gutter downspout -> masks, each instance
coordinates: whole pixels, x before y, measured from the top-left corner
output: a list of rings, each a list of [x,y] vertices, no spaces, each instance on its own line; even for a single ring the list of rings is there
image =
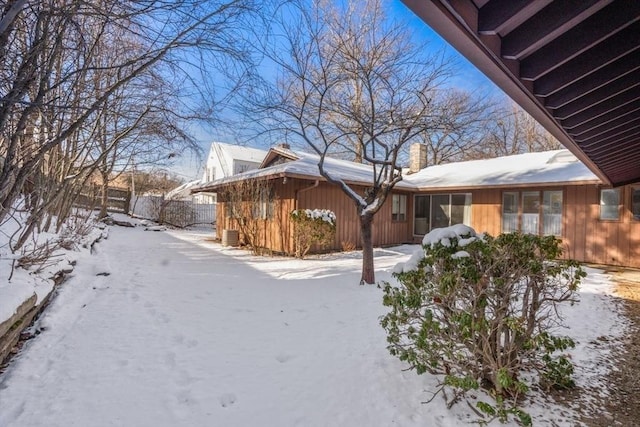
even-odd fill
[[[316,179],[313,185],[300,189],[295,190],[294,195],[294,209],[297,210],[298,208],[298,196],[299,194],[310,190],[319,186],[319,179]]]

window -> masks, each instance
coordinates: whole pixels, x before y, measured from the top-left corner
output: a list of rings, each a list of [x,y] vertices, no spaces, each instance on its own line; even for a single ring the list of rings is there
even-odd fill
[[[240,219],[243,217],[241,209],[237,202],[235,204],[233,201],[227,200],[225,204],[226,214],[228,217],[236,219]]]
[[[432,195],[431,198],[431,225],[430,229],[446,227],[450,225],[450,210],[449,195]]]
[[[416,196],[414,199],[414,234],[419,235],[423,235],[427,234],[429,230],[430,218],[429,211],[430,213],[430,196]]]
[[[634,220],[640,220],[640,187],[632,187],[631,190],[631,204],[632,216]]]
[[[435,228],[439,228],[457,224],[463,224],[470,225],[471,201],[471,194],[461,194],[418,195],[414,197],[414,234],[419,235],[423,235]]]
[[[453,226],[453,224],[463,224],[470,215],[470,195],[462,194],[451,194],[450,218],[450,222]]]
[[[392,221],[406,221],[406,213],[407,195],[393,194],[392,197]]]
[[[502,232],[506,233],[518,231],[519,199],[519,194],[516,192],[504,192],[503,195],[503,205],[502,228]]]
[[[260,163],[245,161],[238,160],[234,160],[233,163],[233,174],[238,174],[246,172],[252,170],[256,169],[259,167]]]
[[[273,217],[274,205],[274,201],[273,192],[272,188],[265,187],[260,189],[259,199],[254,206],[254,210],[253,214],[255,218],[265,219],[269,219]]]
[[[562,234],[562,191],[543,191],[543,235],[554,235],[558,236]]]
[[[518,231],[529,234],[553,235],[560,236],[562,233],[562,207],[563,192],[558,190],[552,191],[526,191],[521,193],[517,192],[504,192],[502,206],[502,232],[508,233]]]
[[[215,180],[215,167],[211,167],[207,168],[207,181],[211,181]]]
[[[540,193],[537,191],[533,192],[522,192],[522,218],[521,231],[526,234],[538,234],[539,230],[540,204]]]
[[[600,196],[600,220],[619,220],[619,204],[620,198],[619,189],[601,189]]]

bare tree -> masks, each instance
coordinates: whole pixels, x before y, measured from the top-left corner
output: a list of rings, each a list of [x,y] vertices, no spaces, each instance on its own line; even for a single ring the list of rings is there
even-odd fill
[[[234,71],[234,60],[244,59],[246,55],[239,28],[245,27],[241,21],[251,5],[251,0],[170,1],[156,0],[129,2],[110,0],[44,0],[39,2],[9,1],[0,12],[0,60],[4,64],[0,72],[0,222],[6,216],[29,181],[36,182],[39,176],[50,173],[50,158],[64,158],[65,165],[84,170],[86,165],[77,161],[86,158],[88,136],[95,132],[92,128],[115,95],[131,88],[152,70],[160,68],[170,76],[184,75],[182,83],[188,81],[202,61],[208,59],[209,70]],[[58,182],[85,178],[85,173],[64,175],[63,170],[59,170]],[[106,56],[113,59],[107,63],[99,60]],[[39,138],[34,138],[34,130],[38,131]],[[108,74],[114,78],[103,79]],[[80,151],[69,150],[74,147]]]
[[[193,146],[183,124],[190,119],[212,119],[218,103],[232,92],[234,86],[215,88],[204,79],[236,81],[242,76],[248,57],[241,31],[244,18],[252,9],[252,0],[148,0],[143,1],[89,0],[44,0],[36,2],[12,0],[0,7],[0,121],[0,223],[11,217],[14,209],[28,209],[27,222],[12,239],[12,250],[19,250],[35,228],[48,230],[53,224],[59,230],[90,177],[96,173],[102,174],[104,183],[125,170],[135,157],[137,163],[163,163],[180,151]],[[24,205],[17,204],[22,193],[26,196]],[[218,97],[212,89],[220,89],[222,94]]]
[[[135,84],[117,91],[98,111],[92,137],[95,148],[91,153],[96,171],[100,174],[103,198],[99,217],[106,215],[106,190],[112,180],[117,179],[120,175],[134,167],[152,166],[156,168],[171,164],[178,154],[186,149],[196,150],[197,144],[185,131],[180,117],[176,117],[171,108],[175,103],[167,92],[171,88],[162,76],[154,73],[145,73]],[[105,76],[107,82],[109,77]]]
[[[339,187],[356,205],[360,223],[363,260],[361,283],[375,283],[372,237],[373,219],[393,188],[401,179],[401,155],[403,148],[413,141],[420,141],[420,135],[439,126],[441,112],[435,111],[433,101],[438,95],[440,85],[451,71],[446,59],[441,54],[427,55],[422,47],[412,43],[402,23],[391,21],[385,14],[380,0],[341,3],[325,2],[308,3],[302,0],[279,10],[274,19],[275,25],[269,30],[273,37],[262,45],[263,52],[277,72],[277,82],[246,101],[254,114],[262,114],[267,127],[288,137],[293,144],[298,143],[319,155],[319,173],[329,182]],[[325,166],[326,157],[336,152],[371,166],[370,184],[364,192],[336,177]],[[260,88],[255,88],[253,94],[258,93]]]
[[[166,171],[159,169],[133,172],[132,178],[137,194],[154,193],[167,194],[172,190],[184,183],[184,180],[174,174],[167,173]]]
[[[545,129],[527,113],[514,103],[510,102],[505,106],[498,107],[492,114],[492,119],[487,121],[486,135],[474,149],[468,151],[466,158],[471,159],[488,158],[518,154],[528,152],[533,152],[558,149],[562,148],[561,144]]]
[[[492,118],[490,114],[491,108],[491,102],[486,97],[458,89],[452,88],[445,91],[438,91],[437,97],[432,100],[432,109],[439,115],[436,121],[437,125],[424,130],[420,135],[421,141],[426,146],[427,154],[426,165],[436,165],[464,160],[468,152],[475,150],[477,145],[482,141],[486,133],[486,127]]]

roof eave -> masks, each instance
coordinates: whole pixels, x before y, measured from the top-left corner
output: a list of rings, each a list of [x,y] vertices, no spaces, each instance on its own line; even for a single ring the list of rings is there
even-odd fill
[[[435,0],[426,1],[422,0],[402,0],[404,4],[464,56],[543,126],[568,149],[604,183],[611,184],[611,180],[579,147],[533,95],[531,95],[518,79],[513,74],[497,57],[495,53],[484,47],[474,32],[466,24],[464,19],[460,16],[445,3]]]
[[[272,180],[282,178],[298,179],[311,181],[318,180],[325,182],[328,181],[320,175],[314,175],[284,171],[282,172],[260,176],[242,177],[241,174],[233,176],[233,179],[226,178],[218,182],[214,182],[191,190],[191,194],[199,193],[214,192],[219,189],[245,179],[261,179]],[[402,184],[394,186],[394,190],[399,191],[404,191],[409,192],[414,191],[418,188],[414,184],[401,181]],[[364,186],[370,185],[370,183],[352,180],[343,180],[347,185]]]
[[[470,185],[435,186],[432,187],[424,186],[417,187],[417,193],[432,192],[470,191],[478,190],[497,189],[512,189],[535,188],[544,188],[585,185],[602,185],[604,182],[597,180],[583,180],[579,181],[546,182],[515,183],[517,184],[502,183],[504,184]]]

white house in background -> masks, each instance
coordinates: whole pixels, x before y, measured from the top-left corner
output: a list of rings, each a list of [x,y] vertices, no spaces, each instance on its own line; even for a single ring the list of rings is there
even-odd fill
[[[268,151],[249,147],[218,142],[213,142],[211,145],[201,183],[205,183],[234,175],[258,168]],[[199,193],[193,196],[200,203],[216,203],[216,193]]]

